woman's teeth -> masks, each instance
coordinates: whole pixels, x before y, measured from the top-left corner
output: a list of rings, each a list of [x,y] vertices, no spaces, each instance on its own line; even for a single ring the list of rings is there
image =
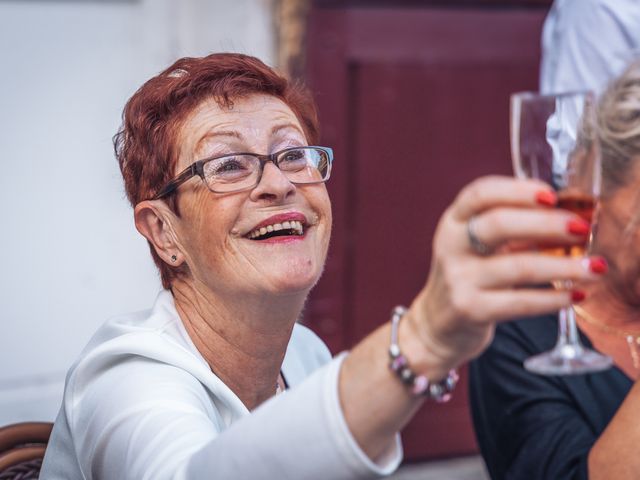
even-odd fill
[[[280,235],[303,235],[304,231],[302,222],[293,220],[295,221],[287,221],[257,228],[248,234],[246,238],[253,239],[257,239],[273,232],[280,232],[274,235],[269,235],[269,237]]]

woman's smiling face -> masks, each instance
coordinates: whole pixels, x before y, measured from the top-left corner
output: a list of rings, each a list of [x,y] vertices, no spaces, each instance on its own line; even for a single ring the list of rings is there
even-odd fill
[[[219,294],[233,295],[266,293],[280,295],[308,292],[321,276],[328,247],[331,229],[331,210],[325,184],[293,185],[272,162],[265,165],[260,183],[252,190],[223,194],[212,193],[198,176],[179,187],[178,198],[180,217],[174,219],[173,230],[190,271],[191,279]],[[297,117],[286,104],[276,97],[261,93],[234,100],[232,108],[221,108],[213,99],[203,102],[182,124],[178,138],[179,157],[174,174],[178,173],[195,161],[200,159],[239,152],[272,153],[288,147],[305,146],[307,142]],[[265,239],[255,238],[260,228],[287,226],[291,227],[293,235],[277,236]]]

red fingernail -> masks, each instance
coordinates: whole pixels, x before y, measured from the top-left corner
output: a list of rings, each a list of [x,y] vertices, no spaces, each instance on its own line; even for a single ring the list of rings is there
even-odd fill
[[[602,257],[591,257],[589,260],[589,266],[590,270],[594,273],[600,274],[604,273],[608,271],[608,265],[606,260]]]
[[[586,298],[586,294],[584,291],[580,290],[575,290],[571,291],[571,299],[573,303],[577,303],[582,301]]]
[[[569,233],[576,235],[585,236],[589,234],[590,230],[590,224],[584,220],[580,219],[571,219],[567,224],[567,229]]]
[[[546,190],[536,192],[535,198],[537,203],[542,205],[551,207],[556,206],[557,202],[557,196],[554,192]]]

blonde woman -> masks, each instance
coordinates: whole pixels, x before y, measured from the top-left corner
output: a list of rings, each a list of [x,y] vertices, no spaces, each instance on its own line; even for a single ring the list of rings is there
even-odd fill
[[[556,341],[555,317],[530,318],[498,326],[492,346],[472,365],[471,388],[473,417],[480,446],[492,478],[497,479],[637,479],[640,474],[640,456],[637,451],[640,440],[640,423],[637,419],[640,406],[640,309],[640,63],[634,63],[610,86],[601,98],[598,111],[598,134],[603,154],[603,189],[593,252],[604,257],[610,266],[603,281],[585,286],[586,299],[575,307],[582,343],[611,356],[615,366],[608,371],[581,376],[545,377],[532,374],[522,368],[523,359],[546,350]]]

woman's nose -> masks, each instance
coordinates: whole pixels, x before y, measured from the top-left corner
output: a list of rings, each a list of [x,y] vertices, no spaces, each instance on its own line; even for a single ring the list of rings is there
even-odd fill
[[[267,162],[264,167],[260,181],[256,187],[252,190],[250,195],[253,200],[268,199],[281,200],[292,194],[295,190],[295,186],[276,165],[271,162]]]

